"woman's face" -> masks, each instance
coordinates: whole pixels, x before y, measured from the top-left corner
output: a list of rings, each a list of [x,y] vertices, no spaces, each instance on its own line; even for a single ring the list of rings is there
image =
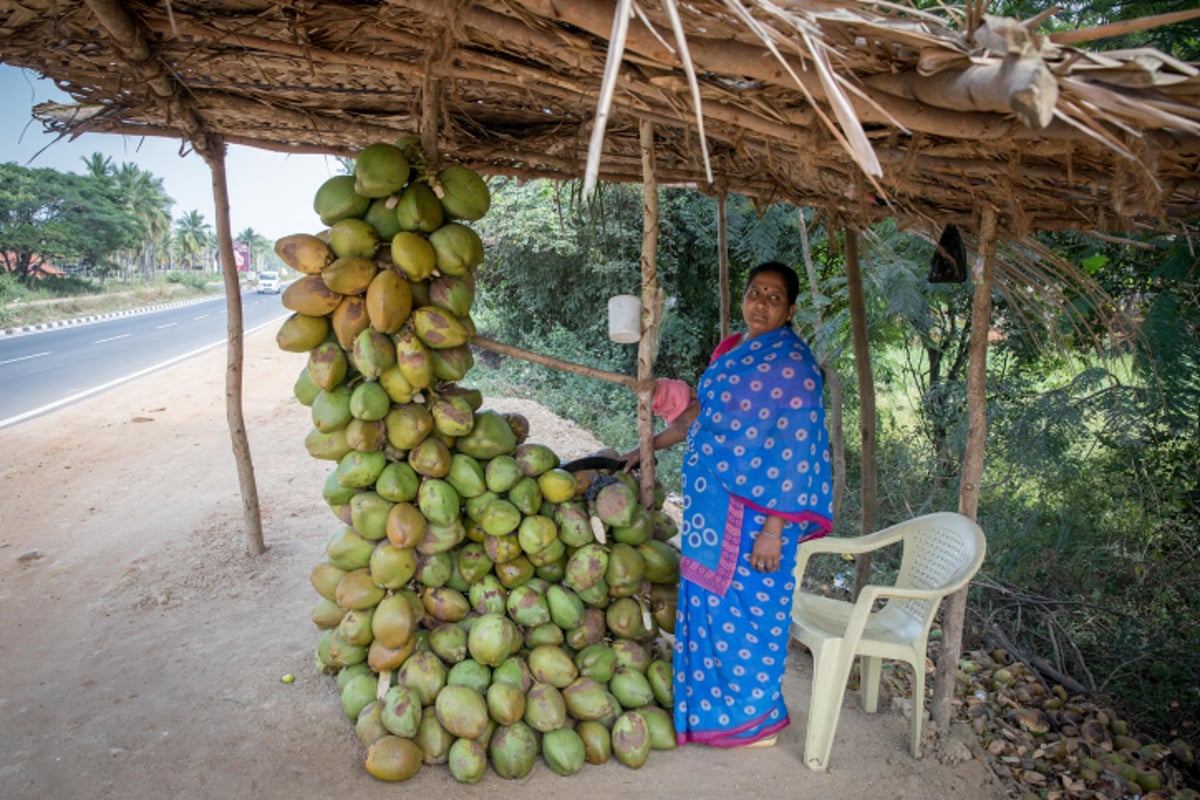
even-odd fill
[[[748,286],[743,298],[743,315],[748,328],[746,338],[752,338],[779,328],[789,321],[795,309],[795,304],[788,304],[786,284],[782,276],[773,272],[762,272],[755,276]]]

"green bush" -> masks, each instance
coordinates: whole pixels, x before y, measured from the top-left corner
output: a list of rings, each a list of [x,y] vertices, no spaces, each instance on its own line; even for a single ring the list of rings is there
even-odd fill
[[[14,305],[28,298],[28,292],[17,277],[11,273],[5,272],[0,274],[0,328],[6,328],[12,326],[14,322]]]
[[[28,299],[29,293],[17,276],[10,272],[0,272],[0,305],[6,305]]]
[[[187,271],[173,271],[166,274],[164,279],[169,283],[179,284],[194,289],[205,289],[210,280],[210,276],[203,272]]]

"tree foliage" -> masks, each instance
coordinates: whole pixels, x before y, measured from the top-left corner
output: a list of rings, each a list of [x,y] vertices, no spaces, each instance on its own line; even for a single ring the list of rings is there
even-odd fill
[[[31,169],[8,163],[0,165],[0,247],[7,267],[29,285],[37,277],[39,263],[48,262],[57,265],[77,265],[103,272],[116,268],[115,254],[135,245],[145,233],[143,223],[129,212],[115,183],[110,176],[80,176],[45,168]]]
[[[492,210],[477,224],[486,246],[487,264],[479,273],[481,291],[478,315],[492,326],[494,334],[515,344],[533,341],[538,336],[559,327],[589,342],[598,366],[632,370],[635,351],[607,340],[607,300],[616,294],[641,294],[642,188],[630,185],[603,185],[590,205],[579,201],[577,185],[537,181],[523,183],[505,180],[494,183]],[[717,200],[691,190],[666,187],[660,192],[658,246],[656,256],[657,279],[666,299],[657,363],[661,372],[693,381],[703,370],[719,338],[719,264],[716,246]],[[803,270],[796,209],[783,203],[758,209],[742,196],[730,196],[727,211],[730,246],[733,327],[740,325],[739,296],[748,270],[765,260],[781,260]]]
[[[162,179],[157,177],[127,161],[112,173],[123,199],[126,209],[141,222],[145,235],[128,254],[130,267],[136,266],[143,279],[148,279],[167,254],[171,222],[170,211],[174,201],[166,194]]]
[[[215,237],[211,226],[199,211],[191,210],[176,220],[172,240],[172,247],[182,265],[195,269],[204,269],[207,254],[214,245]]]

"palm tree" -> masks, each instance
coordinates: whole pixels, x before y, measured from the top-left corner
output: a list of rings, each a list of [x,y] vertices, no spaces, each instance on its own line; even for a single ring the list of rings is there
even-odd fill
[[[162,179],[142,170],[135,164],[126,162],[116,171],[114,176],[121,191],[126,207],[145,229],[143,243],[132,253],[127,261],[127,268],[135,259],[139,262],[142,278],[149,281],[158,258],[158,252],[166,242],[169,235],[171,221],[169,211],[174,202],[165,192]]]
[[[85,165],[87,174],[93,177],[103,177],[112,175],[114,171],[113,165],[111,157],[103,155],[102,153],[95,152],[90,156],[81,158]]]
[[[205,253],[212,247],[213,234],[211,226],[205,220],[202,214],[196,210],[191,210],[175,221],[174,238],[174,245],[181,261],[191,268],[196,268],[197,263],[204,264]]]

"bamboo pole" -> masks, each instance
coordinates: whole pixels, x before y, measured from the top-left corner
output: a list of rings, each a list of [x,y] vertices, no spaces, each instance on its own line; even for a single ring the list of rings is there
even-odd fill
[[[197,150],[209,165],[211,171],[217,228],[218,243],[228,314],[227,333],[226,385],[225,392],[227,421],[238,474],[246,533],[246,545],[250,555],[260,555],[266,551],[254,470],[243,411],[244,329],[241,290],[237,273],[229,215],[230,208],[225,165],[225,144],[214,136],[205,148]]]
[[[718,194],[717,203],[719,282],[719,304],[720,340],[722,341],[730,335],[730,325],[731,303],[728,246],[727,215],[727,192],[723,190]]]
[[[958,511],[974,520],[977,515],[985,451],[987,422],[986,403],[987,356],[997,235],[997,214],[994,208],[986,207],[982,211],[977,259],[973,271],[974,289],[970,338],[967,390],[968,406],[968,431],[962,469]],[[931,711],[939,744],[947,740],[949,734],[951,705],[962,641],[967,594],[965,587],[947,599],[942,616],[942,651],[937,663]]]
[[[623,385],[635,391],[639,388],[637,379],[621,374],[574,363],[476,335],[471,340],[470,345],[511,357],[519,358],[551,368],[571,372],[593,378]]]
[[[869,347],[864,288],[859,256],[858,232],[848,228],[845,233],[846,246],[845,257],[847,283],[856,373],[860,398],[861,480],[861,513],[860,530],[863,535],[873,532],[876,528],[878,515],[875,393]],[[869,554],[860,554],[856,561],[854,598],[869,581],[871,559]]]
[[[659,324],[660,302],[656,263],[658,224],[658,188],[655,166],[654,130],[652,123],[642,120],[639,129],[643,171],[643,233],[641,259],[642,287],[642,334],[639,342],[637,372],[639,386],[637,407],[640,459],[640,501],[643,508],[653,509],[655,489],[652,404],[654,391],[653,372]]]

